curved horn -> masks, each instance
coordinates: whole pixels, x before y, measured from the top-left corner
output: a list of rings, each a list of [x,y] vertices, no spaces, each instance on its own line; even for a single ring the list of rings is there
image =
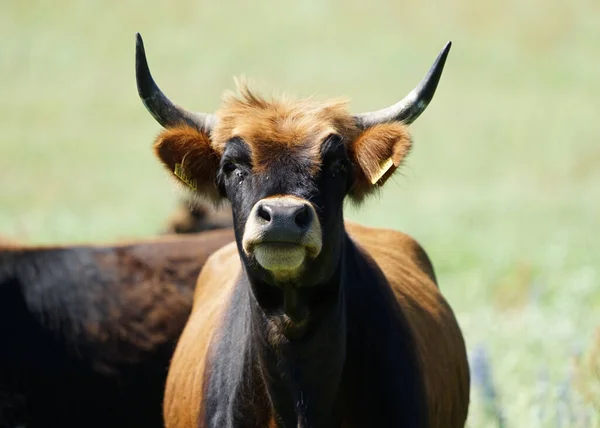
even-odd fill
[[[212,114],[190,112],[172,102],[160,89],[155,82],[150,72],[141,35],[136,32],[136,76],[138,93],[142,101],[146,108],[162,127],[168,128],[183,124],[186,124],[199,130],[210,133],[216,122],[216,116]]]
[[[438,55],[434,63],[427,74],[415,88],[403,99],[399,102],[389,107],[376,111],[354,115],[357,125],[363,129],[381,123],[397,121],[409,124],[416,120],[419,116],[427,107],[434,95],[446,61],[452,43],[449,41]]]

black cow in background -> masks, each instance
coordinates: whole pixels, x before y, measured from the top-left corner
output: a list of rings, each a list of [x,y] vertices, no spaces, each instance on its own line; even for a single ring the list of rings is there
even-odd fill
[[[163,427],[162,400],[168,365],[176,343],[190,313],[195,282],[206,259],[211,253],[233,239],[233,230],[226,228],[197,234],[177,235],[105,245],[28,246],[0,240],[0,428],[34,427],[128,427]],[[189,223],[201,228],[201,221],[189,209]],[[179,213],[178,220],[186,216]]]

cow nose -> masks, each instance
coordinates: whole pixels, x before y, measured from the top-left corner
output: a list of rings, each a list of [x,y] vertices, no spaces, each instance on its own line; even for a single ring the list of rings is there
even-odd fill
[[[296,233],[300,234],[308,229],[313,219],[313,211],[308,203],[303,201],[290,201],[266,200],[260,202],[256,210],[256,214],[260,222],[265,229],[278,229],[278,232]]]
[[[306,256],[313,258],[317,257],[322,247],[322,233],[319,219],[313,206],[306,200],[290,196],[269,197],[256,202],[248,216],[245,226],[242,243],[246,255],[254,253],[254,257],[266,270],[293,270],[298,268]]]

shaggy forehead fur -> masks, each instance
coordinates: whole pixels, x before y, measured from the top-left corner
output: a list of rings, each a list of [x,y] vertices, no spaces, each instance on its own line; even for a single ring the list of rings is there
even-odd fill
[[[226,144],[231,138],[238,137],[244,140],[251,150],[254,168],[259,170],[268,165],[270,161],[283,155],[302,155],[311,159],[316,167],[320,162],[320,147],[324,140],[333,133],[343,136],[345,141],[352,141],[359,133],[352,115],[347,112],[347,100],[338,99],[322,102],[309,98],[296,101],[284,97],[268,100],[257,95],[243,83],[238,85],[240,96],[226,94],[222,107],[217,112],[219,121],[212,134],[212,146],[217,153],[222,154]]]

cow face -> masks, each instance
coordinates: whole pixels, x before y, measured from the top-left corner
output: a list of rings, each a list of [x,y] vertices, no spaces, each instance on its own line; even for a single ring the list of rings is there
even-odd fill
[[[158,87],[150,74],[141,37],[137,35],[136,71],[139,94],[147,109],[166,130],[157,137],[155,150],[158,157],[180,182],[192,188],[196,194],[218,203],[225,198],[231,202],[238,246],[246,271],[256,279],[274,285],[295,284],[309,287],[326,282],[338,265],[342,249],[343,221],[342,206],[346,195],[358,203],[387,181],[409,152],[411,143],[406,127],[424,111],[434,94],[450,47],[450,43],[442,50],[427,75],[411,93],[395,105],[373,112],[351,115],[342,101],[318,102],[311,99],[296,101],[283,99],[267,100],[254,94],[244,85],[239,85],[240,96],[228,95],[217,114],[192,113],[171,102]]]
[[[239,97],[229,96],[217,114],[218,122],[210,134],[188,127],[167,130],[158,136],[155,147],[159,158],[180,181],[195,189],[198,193],[216,201],[226,197],[231,203],[241,256],[253,275],[270,284],[292,283],[310,286],[325,282],[332,275],[340,256],[343,228],[343,202],[347,195],[358,201],[388,178],[410,149],[410,137],[402,124],[385,124],[361,132],[341,101],[321,102],[311,101],[263,100],[241,85]]]

